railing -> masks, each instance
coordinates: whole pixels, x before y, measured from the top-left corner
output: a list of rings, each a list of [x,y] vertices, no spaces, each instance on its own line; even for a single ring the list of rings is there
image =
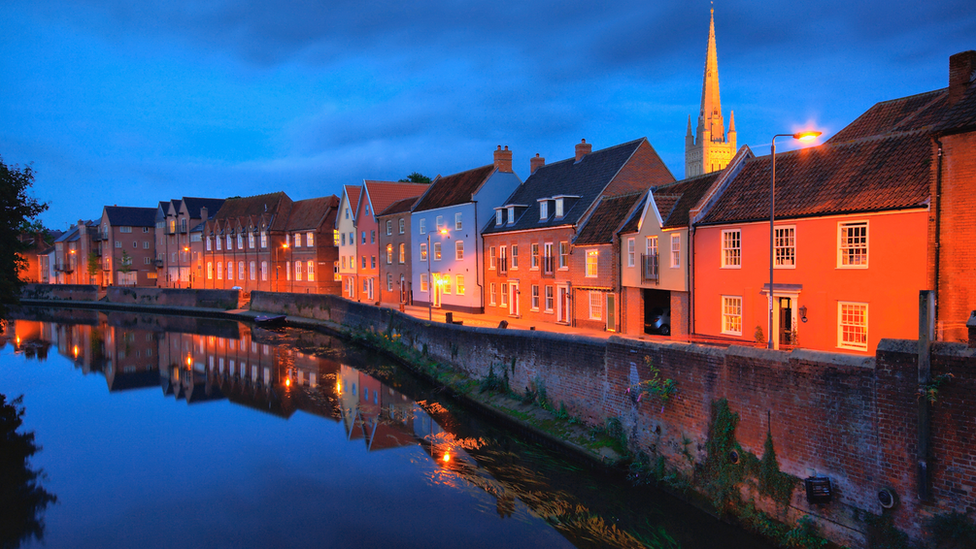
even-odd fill
[[[551,256],[543,256],[542,261],[543,267],[542,272],[543,277],[554,277],[555,265],[555,257],[550,255]]]
[[[155,259],[153,261],[156,268],[162,268],[164,265],[164,261],[161,259]]]
[[[642,277],[642,281],[650,281],[659,282],[659,254],[641,254]]]
[[[508,270],[508,259],[506,256],[498,257],[497,267],[498,265],[498,272],[501,274],[507,274]]]

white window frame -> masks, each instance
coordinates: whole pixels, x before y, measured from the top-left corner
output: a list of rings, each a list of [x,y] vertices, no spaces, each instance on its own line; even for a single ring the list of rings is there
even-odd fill
[[[603,297],[604,292],[590,290],[588,298],[588,320],[603,320],[603,310],[604,306],[603,302],[604,296]]]
[[[774,226],[774,268],[781,269],[796,269],[796,229],[795,225]]]
[[[455,230],[459,230],[458,231],[462,230],[463,226],[462,219],[462,212],[458,212],[456,213],[455,214]]]
[[[555,294],[553,285],[545,285],[545,307],[544,312],[548,313],[552,313],[554,309],[554,294]]]
[[[387,236],[391,236],[393,231],[392,226],[392,221],[393,220],[390,219],[386,220],[386,234]]]
[[[497,287],[495,282],[491,282],[489,286],[489,305],[495,306],[497,301]]]
[[[427,233],[426,228],[426,219],[424,218],[420,218],[418,222],[419,228],[419,234],[424,235]]]
[[[559,270],[568,270],[568,257],[570,252],[569,247],[568,241],[559,241]]]
[[[671,268],[680,268],[681,266],[680,256],[681,250],[681,241],[680,234],[671,234]]]
[[[442,215],[438,215],[435,219],[435,225],[438,232],[444,227],[444,219]]]
[[[531,284],[531,292],[530,309],[534,311],[539,311],[540,307],[540,287],[536,284]]]
[[[455,243],[456,261],[460,261],[464,259],[464,252],[463,241],[457,240]]]
[[[489,270],[496,270],[496,246],[489,246]]]
[[[459,274],[454,278],[456,278],[455,283],[455,294],[460,296],[465,294],[464,275]]]
[[[548,218],[548,199],[539,199],[540,209],[540,222],[545,222]]]
[[[838,222],[837,237],[837,248],[838,252],[837,263],[837,268],[842,269],[865,269],[869,267],[870,233],[869,220],[854,221]],[[863,246],[858,243],[851,245],[851,237],[845,237],[845,230],[849,228],[856,228],[863,227]],[[859,257],[861,255],[856,251],[863,248],[863,259],[855,262],[850,262],[849,258],[852,252]]]
[[[862,351],[868,351],[869,323],[869,312],[868,303],[856,302],[838,301],[837,316],[837,348]],[[859,310],[859,316],[863,316],[863,322],[859,323],[851,322],[851,315],[845,316],[845,312]],[[858,331],[863,332],[862,337],[858,337]],[[863,337],[863,341],[857,341],[862,338]]]
[[[433,242],[432,245],[433,250],[433,255],[432,259],[435,261],[440,261],[442,257],[442,247],[440,242]]]
[[[503,210],[499,208],[495,210],[495,222],[496,226],[499,226],[503,224]]]
[[[399,218],[398,225],[398,234],[403,235],[405,231],[405,222],[404,218]]]
[[[593,249],[586,249],[585,278],[597,278],[599,275],[599,250]]]
[[[721,303],[721,330],[722,334],[742,336],[742,296],[727,296],[723,295]]]
[[[531,254],[530,270],[539,270],[540,266],[540,248],[538,243],[532,243],[530,247]]]
[[[635,265],[636,245],[636,241],[635,237],[629,237],[627,240],[627,267],[634,267]]]
[[[721,267],[729,269],[741,269],[741,257],[742,253],[741,238],[741,229],[721,230]]]
[[[392,243],[388,243],[386,247],[386,253],[387,263],[388,265],[392,265],[393,261],[393,248]]]
[[[311,282],[315,282],[315,270],[314,266],[315,264],[313,260],[308,260],[306,263],[306,275],[307,281]]]
[[[511,251],[510,269],[514,270],[518,270],[518,253],[519,245],[517,244],[510,245]]]
[[[420,243],[420,251],[419,255],[420,261],[427,261],[428,255],[428,250],[427,243]]]
[[[420,291],[425,293],[429,292],[429,284],[428,277],[427,273],[420,273]]]

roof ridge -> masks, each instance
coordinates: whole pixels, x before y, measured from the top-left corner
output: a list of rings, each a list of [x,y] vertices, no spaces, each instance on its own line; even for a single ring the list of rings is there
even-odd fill
[[[584,156],[590,156],[626,146],[629,145],[640,142],[647,138],[645,136],[627,142],[614,145],[593,151]],[[540,169],[560,164],[569,161],[576,163],[575,155],[564,159],[553,162],[540,167]]]

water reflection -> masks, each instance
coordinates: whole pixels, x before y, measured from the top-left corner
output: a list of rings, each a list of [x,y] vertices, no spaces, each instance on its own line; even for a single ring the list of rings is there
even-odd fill
[[[522,545],[550,545],[568,542],[580,547],[638,547],[647,544],[657,547],[710,547],[714,538],[727,539],[726,547],[758,547],[752,539],[738,539],[726,528],[670,502],[663,509],[647,492],[595,478],[578,466],[557,459],[543,450],[514,441],[508,433],[498,433],[453,409],[453,403],[385,361],[347,347],[327,335],[291,329],[275,332],[227,321],[120,312],[30,310],[30,317],[11,321],[4,339],[29,361],[45,361],[52,347],[85,375],[102,375],[110,393],[158,387],[165,399],[191,406],[229,403],[290,421],[298,411],[331,423],[345,436],[346,444],[361,447],[363,461],[378,462],[371,457],[407,457],[411,471],[420,471],[428,487],[472,496],[480,513],[499,517],[508,524],[530,525],[516,530]],[[418,516],[398,519],[416,523]],[[414,494],[403,494],[406,503]],[[366,473],[390,474],[387,470]]]

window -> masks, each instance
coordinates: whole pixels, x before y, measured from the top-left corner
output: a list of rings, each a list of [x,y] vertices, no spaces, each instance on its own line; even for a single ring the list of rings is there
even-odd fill
[[[548,217],[548,199],[543,199],[539,201],[540,207],[540,222],[545,221]]]
[[[398,249],[398,263],[402,265],[403,264],[405,264],[405,243],[400,243]]]
[[[339,231],[334,229],[333,232],[333,246],[338,247],[340,244],[340,236]]]
[[[254,261],[250,261],[249,264],[249,279],[253,281],[254,280],[256,280],[256,262]]]
[[[263,281],[267,281],[268,279],[268,262],[266,261],[262,261],[261,264],[261,280]]]
[[[285,268],[286,276],[286,280],[290,281],[292,279],[291,270],[291,261],[286,261],[286,270]]]
[[[499,254],[498,265],[500,273],[508,273],[508,267],[507,250],[506,246],[499,246]]]
[[[489,287],[489,304],[493,306],[497,304],[497,288],[496,283],[492,282]]]
[[[116,240],[115,243],[115,248],[121,248],[122,246],[121,241]]]
[[[680,235],[676,234],[671,234],[671,267],[676,268],[680,267],[680,247],[681,249]]]
[[[393,261],[393,248],[392,244],[387,244],[386,249],[386,257],[387,261],[386,261],[388,265],[391,265]]]
[[[143,241],[143,249],[149,249],[149,246],[150,242],[148,241]]]
[[[134,249],[138,249],[138,241],[133,241],[133,247]]]
[[[518,269],[518,245],[511,245],[511,269]]]
[[[425,218],[421,218],[420,220],[419,218],[419,231],[421,235],[427,234],[426,233],[426,220]]]
[[[839,223],[839,252],[838,267],[868,268],[868,223],[864,221],[863,222],[843,223]]]
[[[223,268],[222,270],[223,264],[219,261],[216,265],[216,277],[218,280],[222,280],[223,276]]]
[[[603,308],[603,296],[602,292],[596,291],[589,291],[589,319],[594,320],[602,320],[603,316],[602,306]]]
[[[346,256],[341,256],[341,269],[346,269]]]
[[[531,299],[530,306],[532,310],[539,310],[539,305],[540,293],[538,285],[533,284],[531,287]]]
[[[211,251],[212,249],[212,238],[209,236],[207,236],[206,241],[206,251]]]
[[[120,232],[123,233],[131,233],[132,231],[132,227],[130,226],[121,226],[120,228]]]
[[[512,226],[515,222],[515,208],[514,206],[510,206],[507,208],[508,212],[508,224]]]
[[[350,217],[350,208],[347,207],[345,210],[345,219],[349,219]]]
[[[857,350],[868,350],[868,305],[863,303],[838,302],[838,347]]]
[[[226,250],[228,250],[229,251],[233,249],[233,238],[231,234],[227,234],[226,237]]]
[[[456,295],[464,295],[465,293],[464,279],[464,275],[456,275]]]
[[[549,285],[545,287],[545,312],[552,313],[554,306],[554,286]]]
[[[741,268],[741,230],[736,229],[734,230],[722,230],[722,267],[729,268],[727,267]]]
[[[496,226],[498,225],[502,225],[503,223],[503,210],[501,209],[496,209],[495,212],[495,218]]]
[[[361,257],[361,262],[363,270],[364,269],[366,268],[367,260],[366,256],[365,255]]]
[[[314,245],[314,233],[312,232],[307,232],[306,235],[306,246],[311,247],[315,246]]]
[[[294,246],[297,248],[302,247],[302,237],[300,233],[296,233],[294,236]]]
[[[386,223],[386,235],[391,237],[392,233],[392,220],[387,220]]]
[[[422,273],[420,276],[420,292],[429,292],[428,285],[428,277],[427,273]]]
[[[627,239],[627,267],[635,267],[636,244],[636,239],[632,237]]]
[[[489,269],[494,270],[496,267],[496,249],[493,245],[489,249]]]
[[[545,273],[553,273],[554,269],[553,244],[550,242],[544,243],[543,256],[543,269]]]
[[[215,247],[217,251],[221,251],[222,247],[222,240],[220,237],[216,237],[215,240]]]
[[[314,262],[310,259],[306,264],[306,276],[307,280],[311,282],[315,281],[315,275]]]
[[[237,237],[237,249],[242,250],[244,249],[244,243],[243,234],[238,232]]]
[[[345,233],[342,233],[341,236],[341,245],[345,247],[346,243]]]
[[[442,215],[438,215],[435,220],[436,228],[439,232],[444,226],[444,220]]]
[[[261,232],[260,230],[260,247],[265,250],[268,246],[268,236],[266,231],[262,230]]]
[[[405,230],[405,220],[402,218],[400,218],[398,223],[399,223],[398,231],[400,235],[404,234]]]
[[[354,231],[351,231],[349,234],[349,240],[348,238],[349,245],[354,245],[355,243]]]
[[[370,205],[367,203],[365,206],[365,212],[368,216],[370,213]]]
[[[233,280],[233,263],[231,262],[227,262],[227,270],[226,272],[227,280]]]
[[[458,240],[455,242],[456,254],[456,260],[463,260],[464,256],[464,252],[463,241]]]
[[[375,230],[371,230],[370,233],[370,243],[372,244],[376,242],[376,232]]]
[[[425,243],[421,243],[420,246],[420,260],[423,261],[427,261],[428,255],[428,251],[427,244]]]
[[[433,258],[436,262],[437,261],[441,260],[441,244],[440,242],[436,242],[434,243],[433,244]]]
[[[586,250],[585,277],[590,278],[598,276],[598,260],[599,254],[598,250]]]
[[[567,241],[561,241],[559,244],[559,269],[568,269],[568,264],[569,246]]]
[[[375,269],[376,267],[376,257],[377,256],[374,255],[370,256],[370,267],[371,269]]]
[[[501,283],[500,306],[503,307],[508,307],[508,283]]]
[[[364,231],[362,231],[361,236],[362,244],[366,244],[366,232]]]
[[[393,278],[392,273],[387,273],[387,290],[392,292],[393,288]]]
[[[462,213],[458,211],[455,215],[455,230],[462,230],[463,225],[462,222]]]
[[[532,243],[530,249],[530,268],[533,270],[539,270],[539,247],[538,243]]]
[[[303,281],[303,276],[302,261],[295,261],[295,281]]]
[[[451,279],[450,275],[444,275],[438,282],[441,286],[443,294],[447,295],[452,293],[452,288]]]
[[[238,280],[244,280],[245,278],[245,266],[244,261],[239,261],[238,264]]]
[[[556,198],[555,203],[555,217],[559,218],[563,217],[564,213],[564,198]]]
[[[248,234],[248,248],[250,249],[254,249],[256,245],[255,237],[253,232],[249,231]]]
[[[795,227],[789,226],[787,227],[775,227],[774,234],[775,266],[790,268],[795,267]]]
[[[742,298],[739,296],[722,296],[722,333],[733,335],[742,335]]]
[[[212,281],[213,277],[213,262],[209,261],[207,263],[207,279]]]

